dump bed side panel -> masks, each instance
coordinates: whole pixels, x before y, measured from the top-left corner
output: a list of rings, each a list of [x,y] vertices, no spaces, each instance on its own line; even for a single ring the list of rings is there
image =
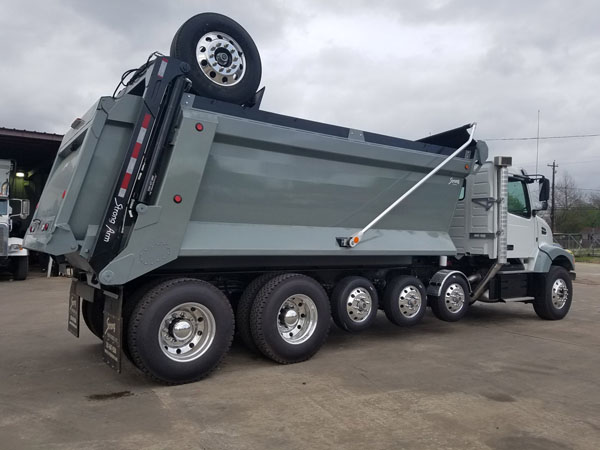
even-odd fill
[[[222,257],[230,259],[229,268],[236,267],[236,258],[253,258],[257,267],[272,256],[290,257],[312,256],[311,266],[318,266],[328,257],[342,258],[356,256],[387,257],[387,263],[404,263],[406,255],[451,255],[457,252],[447,232],[463,179],[470,171],[471,159],[456,158],[389,216],[354,249],[340,248],[335,237],[349,235],[363,226],[443,160],[446,156],[353,140],[202,111],[189,107],[191,96],[185,95],[182,103],[183,114],[173,141],[171,153],[157,184],[159,188],[152,204],[141,210],[126,247],[98,276],[104,284],[121,284],[166,265],[185,267],[175,262],[185,258],[188,270],[226,267],[215,261]]]

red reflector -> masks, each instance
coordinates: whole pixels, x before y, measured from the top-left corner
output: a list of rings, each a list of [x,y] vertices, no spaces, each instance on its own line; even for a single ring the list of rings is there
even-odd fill
[[[180,195],[176,195],[173,197],[173,201],[178,204],[182,202],[182,197]]]
[[[64,190],[62,194],[62,199],[64,199],[66,194],[66,190]]]
[[[33,227],[35,226],[31,226],[29,230],[31,232],[33,232],[35,228]]]
[[[203,131],[204,128],[202,123],[197,123],[195,126],[196,130],[200,132]]]
[[[49,226],[49,225],[47,222],[45,225],[44,223],[43,230],[43,231],[47,231]]]

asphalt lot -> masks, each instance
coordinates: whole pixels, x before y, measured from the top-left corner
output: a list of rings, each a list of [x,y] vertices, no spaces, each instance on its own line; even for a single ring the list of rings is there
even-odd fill
[[[34,277],[22,283],[0,276],[0,449],[40,448],[45,449],[139,449],[191,448],[214,449],[325,449],[336,448],[355,449],[438,448],[455,449],[600,449],[600,265],[578,264],[575,298],[570,314],[563,321],[549,322],[538,319],[530,305],[474,305],[466,319],[454,324],[440,322],[429,313],[422,324],[412,329],[397,329],[380,313],[376,326],[362,335],[351,335],[334,328],[327,343],[311,361],[284,367],[249,353],[237,342],[219,370],[199,383],[166,388],[148,381],[127,361],[120,376],[102,362],[100,342],[84,327],[79,341],[66,331],[69,279]]]

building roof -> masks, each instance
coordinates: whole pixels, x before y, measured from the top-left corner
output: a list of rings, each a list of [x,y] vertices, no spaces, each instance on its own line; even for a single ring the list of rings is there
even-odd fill
[[[51,133],[0,127],[0,159],[8,159],[16,161],[16,166],[18,170],[28,171],[37,169],[41,167],[51,167],[62,139],[62,135]]]
[[[20,129],[0,127],[0,136],[5,137],[3,136],[10,137],[8,136],[17,137],[31,139],[40,139],[45,140],[56,141],[60,142],[63,136],[58,134]]]

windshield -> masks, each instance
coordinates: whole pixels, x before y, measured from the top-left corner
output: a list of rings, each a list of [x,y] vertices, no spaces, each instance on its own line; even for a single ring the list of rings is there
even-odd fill
[[[8,213],[8,201],[3,199],[4,200],[0,200],[0,215],[7,215]]]

